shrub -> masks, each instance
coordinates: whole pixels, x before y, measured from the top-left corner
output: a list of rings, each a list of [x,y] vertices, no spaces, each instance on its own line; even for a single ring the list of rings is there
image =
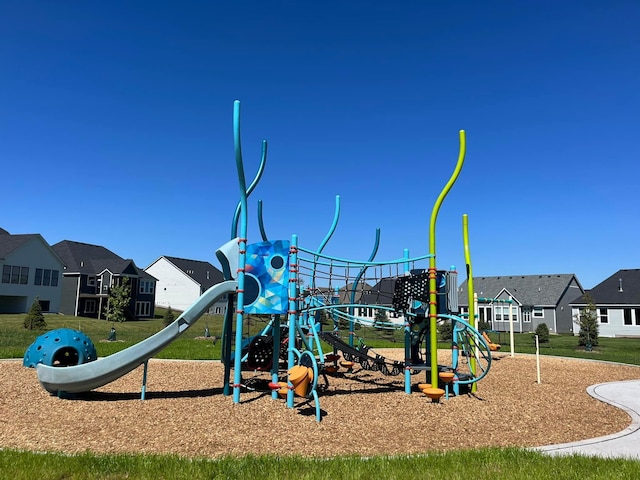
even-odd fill
[[[44,317],[39,299],[36,297],[33,302],[31,306],[29,311],[24,320],[24,329],[34,330],[35,329],[40,330],[45,329],[47,325]]]
[[[165,326],[167,326],[172,323],[175,319],[175,315],[170,305],[165,312],[163,319],[163,322]]]
[[[446,320],[438,326],[438,330],[440,337],[442,341],[448,341],[452,340],[453,336],[453,321]]]
[[[479,320],[477,324],[476,329],[481,332],[484,331],[491,330],[492,326],[490,322],[488,322],[485,320]]]
[[[550,338],[549,328],[546,324],[546,323],[540,323],[536,328],[535,333],[538,337],[538,342],[541,343],[548,343]]]

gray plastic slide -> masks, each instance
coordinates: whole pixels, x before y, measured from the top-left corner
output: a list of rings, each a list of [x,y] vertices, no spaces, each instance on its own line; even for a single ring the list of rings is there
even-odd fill
[[[236,291],[237,283],[234,279],[214,285],[210,288],[172,323],[162,330],[148,338],[126,349],[95,361],[79,365],[66,367],[55,367],[42,364],[37,365],[37,375],[42,386],[51,393],[66,392],[71,393],[86,392],[105,385],[130,372],[162,350],[196,322],[220,297]]]

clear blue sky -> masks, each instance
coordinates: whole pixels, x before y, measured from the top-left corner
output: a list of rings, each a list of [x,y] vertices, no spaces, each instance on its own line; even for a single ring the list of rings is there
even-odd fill
[[[317,248],[333,220],[335,195],[341,195],[342,212],[338,230],[324,252],[340,257],[367,259],[377,226],[382,230],[379,260],[398,258],[407,247],[413,255],[428,253],[428,227],[432,205],[456,164],[459,129],[467,130],[468,156],[459,180],[446,199],[438,217],[437,260],[441,268],[454,264],[463,272],[462,214],[468,214],[475,276],[574,273],[588,289],[621,268],[639,268],[638,142],[640,95],[640,2],[624,1],[293,2],[123,2],[69,2],[9,0],[0,4],[0,160],[2,167],[0,226],[12,233],[40,233],[52,244],[64,239],[100,244],[144,268],[161,255],[207,260],[216,265],[215,249],[230,238],[231,217],[239,197],[233,152],[232,121],[233,100],[242,101],[242,129],[246,176],[250,182],[258,165],[262,138],[269,142],[268,169],[250,200],[250,216],[255,218],[256,200],[263,199],[266,231],[272,240],[298,234],[302,247]],[[249,241],[260,241],[259,230],[251,223]]]

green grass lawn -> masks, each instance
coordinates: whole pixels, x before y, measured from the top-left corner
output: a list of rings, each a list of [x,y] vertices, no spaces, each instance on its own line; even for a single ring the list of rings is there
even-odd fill
[[[407,480],[412,479],[489,480],[546,480],[633,479],[640,477],[640,461],[578,457],[557,458],[519,449],[482,449],[480,450],[429,454],[422,456],[392,457],[342,457],[316,460],[297,457],[280,457],[262,456],[228,457],[217,460],[180,458],[175,456],[141,455],[95,455],[89,452],[77,455],[39,454],[9,450],[0,451],[0,477],[15,480],[47,480],[140,479],[159,480],[188,479],[192,480],[219,479],[229,480],[240,479],[272,480],[289,479],[303,480],[312,479],[340,480],[345,479]]]
[[[174,456],[140,455],[96,455],[89,452],[79,455],[41,454],[11,450],[0,450],[0,478],[23,479],[120,479],[128,478],[151,479],[239,479],[243,478],[276,479],[294,477],[298,479],[398,479],[435,478],[487,480],[506,479],[601,479],[640,478],[640,462],[579,457],[555,458],[520,449],[484,449],[407,457],[374,457],[366,459],[355,457],[341,457],[323,460],[314,460],[295,457],[231,457],[219,460],[187,459]],[[94,341],[99,356],[109,355],[149,337],[164,327],[163,318],[115,324],[118,342],[106,342],[112,324],[107,321],[60,315],[46,315],[47,330],[66,327],[81,330]],[[577,337],[570,335],[552,335],[549,342],[540,345],[540,354],[584,358],[640,365],[640,339],[600,338],[600,344],[590,353],[579,347]],[[221,336],[222,316],[204,316],[188,331],[159,354],[159,358],[204,359],[220,359],[220,342],[195,338],[202,336],[207,325],[212,336]],[[22,358],[26,349],[43,331],[30,331],[23,328],[24,314],[18,315],[0,315],[0,358]],[[402,348],[404,333],[400,330],[388,332],[363,327],[356,332],[372,348]],[[535,345],[531,334],[515,334],[515,351],[519,353],[535,353]],[[263,321],[254,319],[244,326],[249,336],[258,333],[265,325]],[[502,354],[509,354],[509,335],[504,333],[499,336],[492,334],[493,340],[502,342]],[[446,348],[446,343],[440,343],[441,348]]]

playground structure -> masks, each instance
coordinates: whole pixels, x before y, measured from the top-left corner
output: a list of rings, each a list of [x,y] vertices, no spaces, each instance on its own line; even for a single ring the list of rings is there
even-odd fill
[[[247,186],[242,155],[240,132],[240,103],[235,101],[233,114],[234,146],[240,196],[232,221],[230,240],[216,251],[226,281],[211,288],[166,328],[138,344],[102,359],[74,357],[73,346],[59,339],[34,361],[41,342],[36,341],[25,353],[25,366],[35,366],[40,382],[47,391],[60,395],[88,391],[108,383],[144,364],[142,399],[145,395],[148,360],[183,333],[217,300],[226,296],[227,306],[221,338],[224,369],[224,395],[232,395],[234,403],[240,403],[244,386],[242,372],[247,370],[268,372],[273,399],[286,398],[287,407],[293,408],[296,396],[314,401],[317,421],[321,420],[319,400],[319,379],[337,373],[340,367],[351,373],[356,364],[366,370],[375,370],[387,375],[404,375],[405,393],[412,393],[412,375],[425,374],[424,393],[435,402],[472,388],[488,373],[491,363],[490,347],[475,326],[475,316],[470,306],[469,323],[458,314],[457,295],[457,273],[455,269],[439,270],[436,266],[436,220],[439,209],[462,169],[466,148],[464,131],[460,131],[460,148],[456,168],[435,202],[430,219],[429,253],[412,258],[406,248],[401,257],[390,261],[376,261],[380,232],[378,228],[370,257],[364,262],[325,255],[323,251],[337,227],[341,198],[336,197],[335,217],[328,233],[316,250],[299,246],[297,234],[286,240],[269,240],[263,224],[262,202],[258,201],[258,223],[262,241],[248,244],[248,198],[258,184],[266,165],[267,143],[263,140],[261,161],[253,181]],[[405,361],[389,361],[357,339],[357,325],[374,326],[378,329],[403,329]],[[438,365],[438,324],[451,322],[451,364]],[[269,320],[263,330],[253,337],[245,338],[243,327],[247,315],[265,315]],[[468,244],[468,224],[466,214],[463,218],[463,237],[470,292],[473,286]],[[61,347],[78,362],[66,361],[63,368],[50,362]],[[323,323],[323,318],[330,323],[330,332]]]

